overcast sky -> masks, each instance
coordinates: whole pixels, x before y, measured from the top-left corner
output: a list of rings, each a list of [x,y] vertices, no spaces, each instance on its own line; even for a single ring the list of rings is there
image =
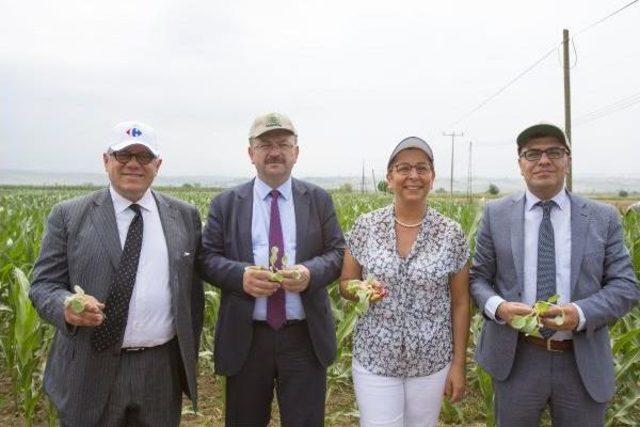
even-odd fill
[[[0,169],[33,169],[50,171],[101,172],[100,153],[104,151],[112,125],[123,120],[142,120],[157,129],[164,158],[162,175],[249,175],[252,171],[246,152],[248,128],[256,114],[274,110],[288,114],[299,130],[301,153],[293,174],[300,176],[359,175],[363,164],[381,173],[391,150],[404,136],[415,135],[425,138],[434,148],[437,174],[449,176],[451,141],[442,132],[465,132],[456,142],[456,175],[466,176],[469,140],[474,142],[473,171],[476,176],[517,176],[514,138],[524,126],[544,120],[564,125],[561,40],[563,27],[577,34],[572,52],[572,83],[574,159],[574,176],[599,174],[638,176],[640,102],[620,111],[615,103],[612,114],[584,123],[587,114],[622,100],[638,101],[640,93],[640,2],[586,31],[577,33],[631,1],[612,1],[370,1],[196,1],[190,0],[118,1],[0,1]],[[477,112],[466,115],[555,46],[559,47],[536,67]]]

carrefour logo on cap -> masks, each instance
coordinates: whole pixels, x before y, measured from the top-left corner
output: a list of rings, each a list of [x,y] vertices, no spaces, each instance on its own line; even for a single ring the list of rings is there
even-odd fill
[[[137,137],[142,135],[142,133],[139,129],[135,128],[131,128],[126,131],[127,135],[134,137]]]

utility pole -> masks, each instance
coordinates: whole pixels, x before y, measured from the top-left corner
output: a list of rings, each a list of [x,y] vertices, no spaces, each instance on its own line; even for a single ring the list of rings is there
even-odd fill
[[[372,167],[372,172],[373,188],[373,192],[376,193],[378,191],[377,186],[377,184],[375,176],[375,171]]]
[[[564,101],[565,123],[565,133],[568,140],[567,142],[572,152],[573,151],[572,147],[571,124],[571,107],[570,84],[570,80],[569,33],[568,29],[563,29],[563,58],[564,80]],[[570,192],[572,189],[572,162],[570,162],[568,173],[566,179],[566,187]]]
[[[365,194],[365,170],[364,159],[363,161],[362,166],[362,170],[361,187],[361,193]]]
[[[469,141],[469,151],[468,170],[467,191],[469,202],[473,201],[472,180],[472,141]]]
[[[456,136],[463,136],[464,134],[462,131],[460,134],[456,134],[455,131],[450,133],[444,133],[443,131],[443,136],[450,136],[451,138],[451,167],[450,188],[450,196],[452,199],[453,195],[453,187],[454,165],[454,140]]]

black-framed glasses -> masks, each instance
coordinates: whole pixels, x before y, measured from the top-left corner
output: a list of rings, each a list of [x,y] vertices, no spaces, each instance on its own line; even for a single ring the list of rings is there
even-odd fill
[[[549,159],[559,159],[569,154],[569,151],[563,148],[557,147],[553,147],[545,150],[535,149],[529,149],[522,152],[519,156],[520,158],[524,158],[529,161],[535,161],[540,160],[543,154],[546,154]]]
[[[409,175],[412,169],[415,169],[418,175],[423,175],[428,174],[431,170],[431,166],[427,163],[419,163],[414,165],[407,163],[402,163],[394,164],[394,168],[397,173],[401,175]]]
[[[114,151],[110,153],[119,163],[123,164],[127,164],[134,157],[140,165],[147,165],[157,157],[149,152],[145,152],[133,153],[126,151]]]
[[[261,151],[268,152],[272,151],[276,148],[282,151],[287,151],[292,150],[295,145],[296,144],[292,144],[284,142],[274,143],[259,142],[255,144],[255,148]]]

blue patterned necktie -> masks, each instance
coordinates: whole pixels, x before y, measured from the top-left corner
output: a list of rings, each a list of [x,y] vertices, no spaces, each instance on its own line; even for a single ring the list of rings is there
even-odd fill
[[[129,206],[135,213],[128,230],[124,247],[117,270],[108,295],[104,310],[105,318],[102,324],[95,328],[91,337],[91,341],[96,351],[102,351],[119,342],[122,338],[127,322],[130,298],[135,284],[141,249],[143,232],[143,219],[141,213],[140,206],[135,203]]]
[[[556,293],[556,272],[554,231],[550,216],[551,210],[556,204],[553,200],[543,202],[541,201],[535,205],[541,207],[543,211],[543,217],[540,224],[538,240],[537,279],[537,287],[536,300],[546,300]],[[540,332],[544,339],[549,339],[556,331],[549,328],[541,328]]]

